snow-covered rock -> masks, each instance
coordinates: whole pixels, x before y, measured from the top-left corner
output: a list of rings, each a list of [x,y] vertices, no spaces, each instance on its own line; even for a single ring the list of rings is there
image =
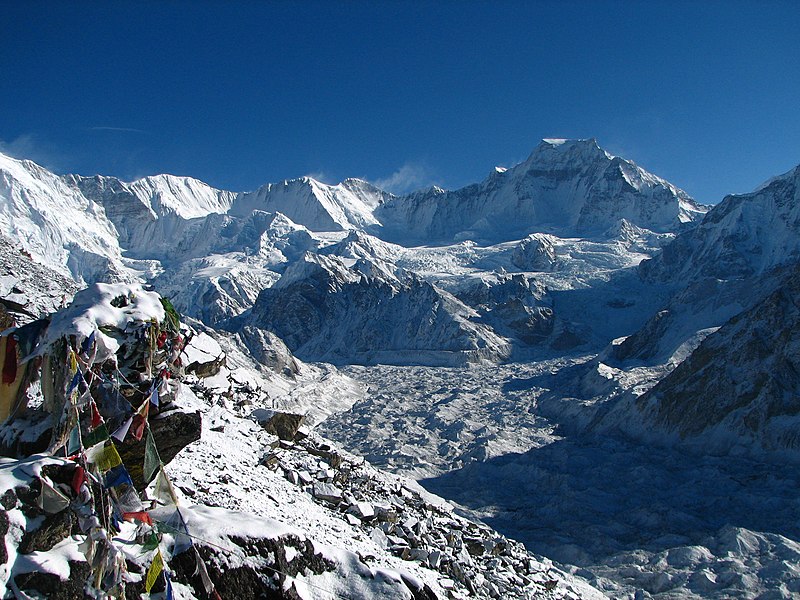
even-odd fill
[[[455,364],[467,361],[498,360],[508,355],[508,344],[487,327],[471,320],[475,313],[449,294],[414,276],[397,276],[389,265],[376,260],[359,260],[351,268],[341,258],[307,254],[302,260],[290,266],[275,285],[262,291],[244,323],[260,329],[272,331],[285,341],[294,354],[305,360],[322,360],[335,363],[349,362],[362,363],[381,362]]]
[[[644,278],[653,281],[683,282],[705,278],[729,280],[761,274],[776,266],[800,260],[800,165],[781,176],[777,177],[750,194],[730,195],[710,210],[696,228],[681,234],[656,257],[642,263],[640,270]]]
[[[533,233],[523,239],[515,248],[511,260],[514,265],[524,271],[548,271],[552,269],[556,262],[556,254],[554,244],[554,237],[546,234]]]

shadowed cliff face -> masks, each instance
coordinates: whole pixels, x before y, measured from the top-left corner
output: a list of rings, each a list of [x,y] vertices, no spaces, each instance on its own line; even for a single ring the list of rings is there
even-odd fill
[[[795,449],[800,448],[800,431],[797,427],[800,413],[800,266],[795,266],[786,275],[781,286],[756,306],[738,315],[709,337],[667,377],[636,402],[637,407],[660,426],[685,438],[698,438],[697,443],[718,450],[749,444],[768,450]]]

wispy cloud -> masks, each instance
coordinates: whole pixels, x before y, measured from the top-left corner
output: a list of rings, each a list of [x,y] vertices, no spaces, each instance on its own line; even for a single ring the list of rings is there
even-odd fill
[[[329,185],[336,183],[332,177],[328,175],[325,171],[321,170],[307,173],[304,176]]]
[[[377,187],[395,194],[403,194],[407,193],[436,184],[438,182],[427,166],[417,163],[406,163],[386,178],[378,179],[373,182]]]
[[[31,160],[54,172],[62,172],[64,165],[69,162],[64,155],[52,144],[33,134],[26,134],[20,135],[9,141],[0,140],[0,152],[14,158]]]
[[[115,132],[132,133],[149,134],[150,132],[143,130],[135,128],[122,127],[104,126],[93,126],[88,128],[89,130],[94,131],[108,131]]]

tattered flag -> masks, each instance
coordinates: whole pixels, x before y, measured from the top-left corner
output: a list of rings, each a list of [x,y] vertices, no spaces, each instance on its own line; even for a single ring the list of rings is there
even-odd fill
[[[178,502],[177,496],[171,483],[162,465],[159,471],[154,487],[154,498],[164,505],[168,505],[173,504],[177,506]]]
[[[87,455],[87,459],[98,468],[99,471],[104,472],[109,470],[121,464],[122,462],[121,458],[116,448],[112,443],[107,444],[109,445],[93,449],[90,454]]]
[[[195,551],[196,565],[195,575],[199,575],[201,579],[204,588],[207,594],[211,594],[214,590],[214,585],[210,577],[200,554],[196,547],[194,547]]]
[[[149,514],[145,511],[137,511],[135,512],[127,512],[123,513],[123,519],[127,521],[131,521],[136,520],[146,524],[152,526],[153,524],[152,520]]]
[[[70,500],[44,479],[41,479],[41,490],[37,502],[38,506],[45,512],[49,514],[54,514],[62,511],[69,507]]]
[[[70,456],[76,453],[81,449],[81,439],[79,425],[76,425],[70,432],[70,433],[67,445],[67,452]]]
[[[75,470],[71,484],[72,489],[76,494],[80,493],[81,486],[87,481],[86,471],[82,466],[78,465]]]
[[[89,448],[109,439],[109,434],[106,426],[104,423],[87,434],[83,438],[83,444],[85,448]]]
[[[80,350],[82,354],[86,354],[92,347],[94,343],[96,335],[96,331],[92,331],[92,333],[86,338],[82,342]]]
[[[98,408],[95,402],[92,400],[90,404],[91,408],[91,426],[93,429],[99,427],[103,423],[103,419],[99,412]]]
[[[161,464],[161,462],[153,435],[150,429],[148,427],[145,445],[143,472],[143,476],[146,483],[150,483]]]

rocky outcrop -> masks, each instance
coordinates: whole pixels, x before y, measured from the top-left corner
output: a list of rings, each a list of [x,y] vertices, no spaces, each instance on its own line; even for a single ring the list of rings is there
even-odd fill
[[[514,249],[511,259],[511,261],[515,266],[524,271],[531,271],[544,272],[551,271],[554,267],[557,261],[554,243],[555,237],[545,234],[531,234],[522,240]]]
[[[514,338],[527,345],[545,344],[553,332],[556,320],[552,301],[548,298],[545,286],[532,277],[521,274],[501,275],[494,279],[487,278],[478,280],[456,291],[457,297],[480,314],[482,322],[492,327],[493,330],[507,337]]]
[[[601,423],[601,427],[615,426],[639,435],[654,427],[666,435],[675,437],[682,443],[705,452],[722,452],[752,453],[780,451],[800,461],[800,338],[800,266],[796,266],[787,273],[782,285],[760,303],[736,316],[718,330],[710,335],[673,371],[645,394],[614,409]]]
[[[416,277],[395,272],[394,267],[380,261],[360,260],[351,268],[340,258],[306,254],[303,260],[291,265],[274,286],[262,291],[245,322],[232,322],[231,328],[243,330],[248,326],[273,332],[283,339],[294,354],[303,360],[364,364],[383,362],[452,364],[480,360],[500,360],[508,353],[507,345],[486,326],[472,321],[474,313],[451,295]]]

